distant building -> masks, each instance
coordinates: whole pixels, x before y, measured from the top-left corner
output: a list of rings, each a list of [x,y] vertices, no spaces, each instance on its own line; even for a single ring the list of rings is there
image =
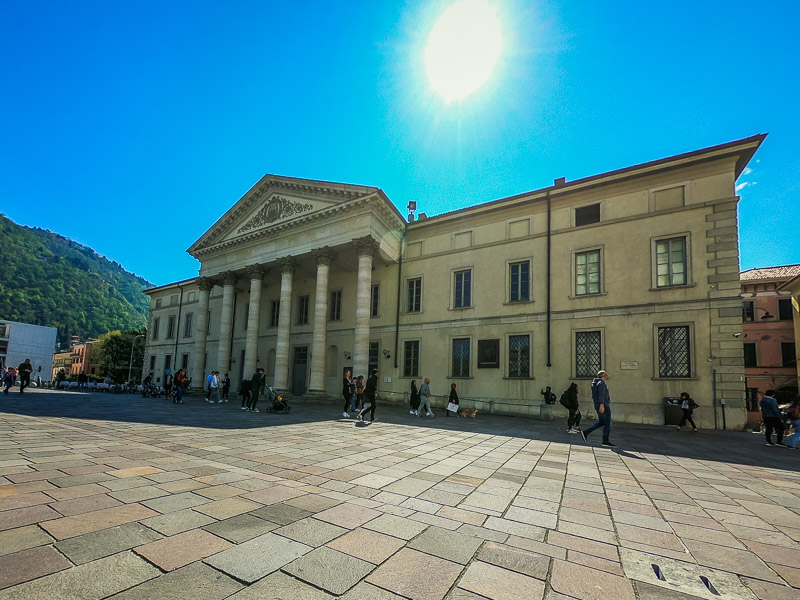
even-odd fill
[[[568,182],[559,178],[552,186],[470,206],[433,217],[402,215],[379,188],[267,175],[245,194],[187,251],[201,262],[200,277],[148,290],[151,300],[144,368],[163,378],[164,369],[186,368],[198,387],[211,369],[229,373],[235,384],[264,366],[269,385],[295,395],[338,397],[345,368],[361,376],[379,368],[381,400],[399,402],[405,398],[412,379],[432,378],[434,395],[443,395],[455,381],[463,404],[489,412],[539,416],[542,386],[549,385],[559,392],[576,381],[584,410],[591,413],[590,384],[598,369],[608,370],[615,419],[635,423],[665,423],[664,399],[688,391],[701,404],[695,416],[701,427],[743,428],[746,421],[744,371],[741,340],[734,335],[741,327],[736,181],[766,136],[757,136]]]
[[[796,360],[800,357],[800,274],[778,287],[778,291],[788,293],[791,300],[795,346],[796,385],[800,387],[800,361]]]
[[[53,353],[56,344],[57,328],[0,320],[0,365],[16,367],[30,357],[34,369],[32,381],[39,377],[45,380],[49,378],[52,371]]]
[[[800,274],[800,264],[751,269],[741,272],[740,279],[743,302],[742,313],[742,337],[745,366],[747,404],[749,411],[759,411],[758,392],[773,389],[779,391],[779,400],[787,400],[797,395],[796,357],[792,302],[790,292],[779,289],[782,285]],[[750,420],[761,420],[757,415]]]
[[[100,365],[96,363],[92,363],[90,353],[92,346],[97,339],[90,339],[85,342],[74,344],[71,350],[71,369],[67,372],[71,375],[87,374],[88,375],[100,375]]]
[[[63,369],[66,376],[69,377],[71,372],[72,358],[72,353],[71,349],[66,351],[56,351],[53,355],[53,362],[51,380],[55,380],[58,373]]]

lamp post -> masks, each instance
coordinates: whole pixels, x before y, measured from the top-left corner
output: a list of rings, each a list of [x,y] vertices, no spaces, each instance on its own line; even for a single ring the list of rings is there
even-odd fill
[[[765,313],[761,318],[762,321],[767,320],[771,320],[775,318],[769,311],[764,308],[756,306],[755,305],[754,310],[761,310]]]
[[[134,337],[131,344],[131,349],[129,365],[129,371],[127,381],[128,385],[130,383],[132,368],[132,364],[133,354],[135,343],[138,338],[143,338],[145,334],[139,334]]]

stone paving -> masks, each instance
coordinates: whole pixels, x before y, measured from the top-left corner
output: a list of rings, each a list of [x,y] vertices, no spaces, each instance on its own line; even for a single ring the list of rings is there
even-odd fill
[[[0,397],[0,599],[235,599],[458,600],[481,599],[583,600],[800,599],[800,452],[766,447],[762,436],[733,432],[676,432],[672,429],[616,424],[611,437],[619,446],[610,450],[565,433],[563,420],[548,422],[480,415],[475,419],[415,418],[399,407],[379,407],[377,424],[363,424],[337,416],[338,403],[326,406],[298,403],[290,415],[242,412],[237,401],[215,406],[190,397],[184,406],[142,397],[32,390],[29,394]]]

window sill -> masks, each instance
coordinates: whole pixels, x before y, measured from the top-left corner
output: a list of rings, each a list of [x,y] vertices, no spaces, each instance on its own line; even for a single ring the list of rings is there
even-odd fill
[[[450,311],[461,311],[473,309],[476,307],[473,305],[469,306],[459,307],[453,307],[447,309]]]
[[[524,377],[513,377],[506,376],[502,377],[503,380],[514,381],[532,381],[536,379],[534,376]]]
[[[524,305],[529,304],[533,304],[536,302],[533,300],[524,300],[520,301],[509,301],[502,303],[507,306]]]
[[[665,290],[684,289],[694,288],[698,284],[693,283],[689,284],[673,285],[668,286],[652,287],[648,290],[652,292]]]
[[[577,299],[597,297],[602,296],[606,296],[607,292],[603,291],[605,292],[592,293],[588,294],[576,295],[571,295],[567,297],[570,299]]]
[[[460,376],[450,375],[446,378],[449,379],[463,379],[461,380],[473,379],[476,377],[472,376]]]
[[[688,377],[651,377],[651,380],[656,381],[699,381],[701,378],[694,376],[690,376]]]

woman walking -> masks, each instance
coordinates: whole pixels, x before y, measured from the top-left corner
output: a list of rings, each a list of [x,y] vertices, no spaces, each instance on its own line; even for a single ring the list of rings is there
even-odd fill
[[[342,383],[342,395],[344,399],[343,411],[342,416],[345,418],[349,418],[348,407],[352,410],[354,410],[353,403],[353,397],[354,385],[351,376],[351,371],[347,370],[344,375]]]
[[[457,417],[460,416],[458,408],[459,404],[459,400],[458,395],[456,391],[456,383],[452,383],[450,392],[448,400],[448,406],[445,412],[445,417],[449,416],[450,409],[450,405],[455,405],[455,413]]]
[[[416,380],[411,380],[410,406],[410,414],[416,415],[419,407],[420,402],[420,398],[418,389],[416,384]]]
[[[365,403],[363,409],[358,413],[357,418],[359,421],[363,421],[363,416],[369,409],[370,413],[370,421],[375,422],[375,412],[377,396],[378,374],[378,369],[373,369],[372,373],[367,380],[365,390]]]
[[[698,430],[695,423],[692,418],[693,410],[699,406],[690,396],[687,392],[680,393],[681,402],[681,406],[683,413],[680,423],[675,429],[680,431],[682,427],[686,426],[687,421],[692,424],[693,432],[697,432]]]
[[[182,398],[184,387],[186,383],[187,378],[185,370],[180,369],[174,379],[176,390],[176,396],[172,403],[183,403]]]
[[[578,396],[578,385],[573,381],[564,393],[563,405],[568,409],[568,426],[567,433],[576,434],[580,431],[579,424],[582,416],[579,409]]]

